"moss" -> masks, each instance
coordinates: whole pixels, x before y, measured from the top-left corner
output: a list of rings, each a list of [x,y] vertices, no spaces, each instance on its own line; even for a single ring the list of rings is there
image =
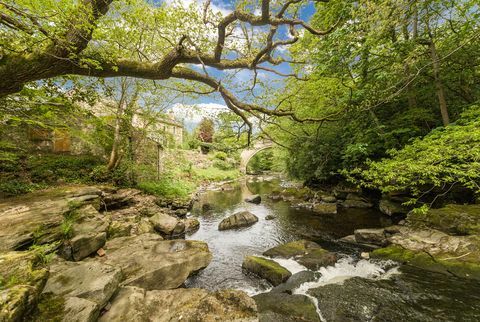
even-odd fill
[[[396,245],[391,245],[387,247],[375,250],[371,253],[371,257],[374,258],[389,259],[431,271],[455,275],[459,277],[476,279],[480,280],[480,258],[472,258],[473,261],[466,261],[465,258],[457,258],[450,256],[447,254],[438,255],[434,257],[426,252],[408,250]]]
[[[259,276],[266,279],[270,282],[275,286],[280,284],[288,279],[292,275],[289,271],[280,265],[275,261],[260,257],[254,256],[246,256],[242,264],[243,268]]]
[[[272,257],[276,257],[275,256],[288,258],[305,254],[309,248],[321,248],[313,242],[311,242],[304,240],[298,240],[274,247],[264,252],[263,255]]]
[[[65,301],[63,297],[52,294],[42,294],[42,295],[35,311],[31,315],[31,321],[45,322],[49,321],[54,322],[59,322],[63,320],[64,316]]]
[[[425,227],[437,229],[450,234],[463,235],[471,235],[480,234],[480,205],[459,205],[451,204],[443,208],[435,209],[431,209],[427,212],[413,212],[409,214],[407,219],[410,225],[414,227]]]

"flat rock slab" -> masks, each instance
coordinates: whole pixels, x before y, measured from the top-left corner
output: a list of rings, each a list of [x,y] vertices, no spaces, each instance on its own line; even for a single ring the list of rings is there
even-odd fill
[[[238,228],[251,226],[257,222],[258,222],[258,217],[251,213],[247,211],[242,211],[228,217],[222,220],[219,224],[218,229],[221,230],[225,230]]]
[[[380,228],[376,229],[375,228],[371,229],[358,229],[354,231],[355,240],[357,243],[361,243],[374,245],[381,246],[385,246],[389,243],[386,236],[384,228]]]
[[[320,319],[316,311],[316,308],[311,299],[304,295],[292,295],[284,293],[264,293],[256,295],[253,298],[256,302],[259,313],[259,322],[274,322],[278,321],[293,322],[299,321],[320,322]]]
[[[20,197],[6,199],[0,202],[0,251],[21,249],[31,244],[35,241],[38,244],[53,242],[62,238],[62,232],[61,225],[64,220],[64,215],[70,211],[73,205],[90,204],[99,205],[101,191],[95,187],[75,186],[55,189],[28,194]]]
[[[141,288],[135,287],[123,287],[119,292],[112,303],[111,307],[98,321],[113,322],[117,321],[121,322],[125,321],[148,322],[153,321],[157,322],[170,321],[228,321],[249,322],[258,321],[256,305],[253,299],[247,296],[244,292],[235,290],[224,290],[213,292],[209,292],[203,289],[191,289],[157,290],[147,291]]]
[[[125,278],[123,284],[141,287],[148,290],[157,289],[169,289],[176,288],[182,285],[189,276],[208,266],[212,258],[212,256],[205,242],[190,240],[163,240],[161,236],[154,234],[143,234],[138,236],[116,238],[107,242],[104,248],[106,255],[95,259],[89,259],[122,268]]]
[[[58,262],[51,265],[51,274],[43,291],[44,294],[52,294],[66,298],[71,297],[76,297],[88,300],[97,304],[100,308],[104,307],[110,298],[118,288],[122,278],[122,273],[120,268],[96,262]]]
[[[242,268],[256,275],[269,281],[272,285],[276,286],[288,280],[292,273],[276,262],[272,260],[261,257],[255,256],[246,256],[242,264]]]

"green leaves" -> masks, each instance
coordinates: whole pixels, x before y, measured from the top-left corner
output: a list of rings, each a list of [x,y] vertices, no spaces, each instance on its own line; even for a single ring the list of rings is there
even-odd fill
[[[443,128],[436,129],[422,139],[418,139],[400,150],[391,150],[391,158],[380,161],[368,161],[366,169],[358,168],[351,171],[344,171],[351,179],[368,187],[380,188],[384,192],[407,190],[418,196],[426,190],[435,187],[447,190],[451,185],[459,184],[480,193],[480,105],[476,104],[467,109],[456,123]]]

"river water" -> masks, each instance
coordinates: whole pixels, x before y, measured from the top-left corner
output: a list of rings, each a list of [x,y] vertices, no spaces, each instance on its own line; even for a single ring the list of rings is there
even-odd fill
[[[359,254],[366,250],[337,240],[352,233],[355,229],[380,227],[390,225],[390,220],[374,209],[340,209],[337,215],[318,215],[306,209],[294,209],[289,202],[271,200],[267,198],[269,194],[287,184],[279,179],[257,181],[243,181],[228,185],[227,189],[214,189],[201,193],[190,214],[201,222],[200,229],[186,238],[206,241],[213,255],[212,263],[197,275],[190,278],[186,283],[186,287],[198,287],[212,290],[230,288],[243,290],[251,295],[269,291],[272,287],[267,281],[245,273],[241,267],[243,258],[248,255],[257,255],[274,246],[299,239],[306,239],[318,242],[323,248],[339,253],[340,260],[334,266],[323,268],[319,271],[317,280],[302,284],[294,293],[308,295],[317,306],[319,315],[323,321],[331,320],[340,305],[344,310],[351,310],[355,317],[350,321],[480,321],[480,283],[428,272],[388,261],[363,260]],[[258,216],[259,220],[254,226],[234,230],[218,231],[218,223],[226,217],[244,209]],[[279,260],[280,264],[294,273],[307,269],[292,260]],[[246,203],[243,199],[253,194],[259,194],[263,197],[260,205]],[[211,204],[212,210],[201,209],[204,204]],[[276,216],[274,220],[265,220],[266,215]]]

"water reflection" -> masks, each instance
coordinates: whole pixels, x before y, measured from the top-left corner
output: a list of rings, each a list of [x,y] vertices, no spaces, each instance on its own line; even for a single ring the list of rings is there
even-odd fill
[[[222,190],[208,191],[200,196],[192,211],[192,215],[198,218],[201,224],[200,229],[195,233],[186,238],[191,239],[202,240],[207,242],[214,256],[211,264],[199,274],[188,281],[188,287],[202,287],[211,289],[226,288],[230,287],[248,289],[262,289],[268,287],[268,283],[255,278],[251,278],[242,273],[241,265],[245,255],[259,254],[267,249],[282,243],[303,238],[314,240],[326,246],[325,242],[352,234],[355,228],[370,227],[378,227],[382,225],[378,213],[372,210],[356,209],[340,210],[337,215],[318,215],[308,210],[292,208],[289,203],[281,201],[274,202],[266,197],[281,186],[279,179],[271,181],[255,182],[248,182],[244,181],[229,185],[228,189]],[[224,218],[244,209],[258,216],[260,221],[253,226],[236,230],[218,231],[218,224]],[[261,194],[263,203],[257,205],[244,202],[244,198],[253,194]],[[267,215],[275,215],[275,220],[264,220]],[[212,210],[205,211],[208,207]]]

